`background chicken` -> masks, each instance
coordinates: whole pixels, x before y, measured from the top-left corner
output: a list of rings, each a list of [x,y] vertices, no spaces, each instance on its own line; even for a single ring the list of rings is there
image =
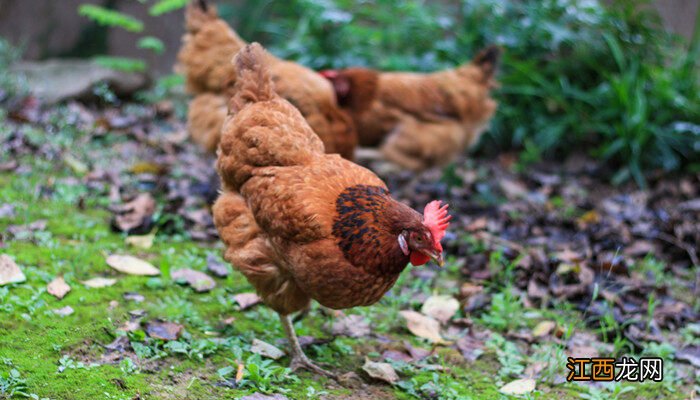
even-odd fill
[[[255,43],[245,47],[236,57],[236,93],[229,106],[230,112],[223,129],[217,166],[223,185],[223,192],[213,207],[215,223],[226,246],[224,258],[242,272],[267,304],[279,314],[291,345],[291,368],[304,368],[326,375],[330,374],[311,363],[302,352],[296,337],[289,314],[306,308],[312,298],[328,308],[339,309],[373,304],[387,292],[410,260],[413,265],[423,265],[432,258],[442,264],[442,247],[440,243],[448,224],[447,207],[435,200],[426,206],[423,216],[409,207],[392,199],[385,184],[372,172],[336,155],[325,155],[323,145],[296,108],[276,94],[273,88],[272,59]]]
[[[478,54],[472,61],[457,68],[428,74],[400,72],[381,72],[364,68],[351,68],[337,71],[331,70],[321,73],[333,82],[339,104],[350,112],[357,128],[360,146],[380,146],[386,158],[406,168],[420,170],[434,166],[447,164],[465,149],[476,142],[496,110],[497,104],[489,95],[495,84],[493,77],[500,53],[498,47],[489,47]]]
[[[215,9],[202,0],[189,3],[186,13],[186,33],[183,38],[183,44],[178,56],[179,64],[177,69],[185,75],[187,91],[196,96],[190,105],[188,116],[188,128],[193,139],[210,152],[215,152],[226,111],[225,104],[232,94],[233,85],[236,79],[235,70],[231,64],[231,59],[246,43],[231,28],[227,23],[218,17]],[[283,60],[267,54],[267,62],[272,76],[276,83],[276,91],[298,108],[316,134],[320,137],[328,153],[338,153],[345,158],[352,159],[357,140],[351,118],[338,107],[331,84],[318,73],[299,64]]]

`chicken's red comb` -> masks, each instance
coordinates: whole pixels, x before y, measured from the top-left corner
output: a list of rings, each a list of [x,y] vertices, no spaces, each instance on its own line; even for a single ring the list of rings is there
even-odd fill
[[[451,217],[447,212],[448,204],[442,205],[442,201],[436,200],[429,203],[425,206],[423,215],[424,219],[423,223],[430,230],[436,244],[439,244],[440,240],[445,236],[445,232],[449,224]]]
[[[331,79],[331,80],[335,78],[339,75],[338,71],[334,70],[323,70],[318,73],[327,79]]]

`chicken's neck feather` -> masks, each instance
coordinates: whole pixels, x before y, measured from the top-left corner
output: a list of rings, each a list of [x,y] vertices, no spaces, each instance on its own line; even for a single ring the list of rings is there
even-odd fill
[[[336,201],[336,210],[337,214],[334,220],[333,233],[339,247],[348,261],[357,268],[361,268],[372,274],[399,274],[406,266],[410,258],[402,252],[398,242],[398,236],[404,230],[420,225],[422,220],[421,215],[409,207],[393,199],[385,188],[378,186],[357,185],[347,188],[339,195]]]

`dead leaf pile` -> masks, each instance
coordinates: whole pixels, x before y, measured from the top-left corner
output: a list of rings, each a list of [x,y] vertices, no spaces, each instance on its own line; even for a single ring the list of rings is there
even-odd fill
[[[431,182],[431,173],[420,175],[387,173],[383,175],[394,195],[417,208],[437,197],[449,203],[453,220],[445,240],[446,253],[455,257],[465,281],[459,296],[460,305],[466,314],[479,313],[489,305],[490,297],[480,289],[483,282],[502,282],[509,263],[514,263],[511,273],[516,293],[521,294],[527,307],[548,307],[566,301],[588,316],[593,328],[600,328],[597,321],[609,314],[625,328],[623,334],[640,350],[648,340],[658,340],[661,329],[675,330],[700,318],[697,307],[693,307],[692,298],[700,296],[700,275],[691,266],[700,264],[700,223],[700,174],[687,174],[677,179],[660,175],[650,179],[649,190],[640,190],[633,182],[616,188],[604,180],[605,174],[594,170],[600,166],[588,160],[578,158],[564,164],[541,163],[521,173],[513,172],[498,161],[482,160],[472,164],[457,162],[450,182]],[[471,251],[471,245],[455,232],[465,232],[486,251]],[[647,319],[648,302],[652,294],[656,302],[651,325]],[[555,331],[543,325],[537,333],[545,336]],[[654,258],[663,266],[657,267],[647,260],[648,255]],[[440,316],[429,312],[431,316],[444,324]]]
[[[152,217],[155,211],[156,203],[153,197],[147,193],[143,193],[138,195],[130,201],[112,208],[114,215],[112,221],[112,227],[118,231],[134,234],[144,234],[150,231],[153,226],[153,221]]]

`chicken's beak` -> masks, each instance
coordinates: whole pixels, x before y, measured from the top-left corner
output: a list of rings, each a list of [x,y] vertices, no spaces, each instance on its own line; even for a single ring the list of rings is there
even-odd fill
[[[443,253],[438,251],[433,250],[429,250],[425,249],[427,250],[421,250],[421,252],[432,259],[438,266],[442,267],[444,266],[444,262]]]

